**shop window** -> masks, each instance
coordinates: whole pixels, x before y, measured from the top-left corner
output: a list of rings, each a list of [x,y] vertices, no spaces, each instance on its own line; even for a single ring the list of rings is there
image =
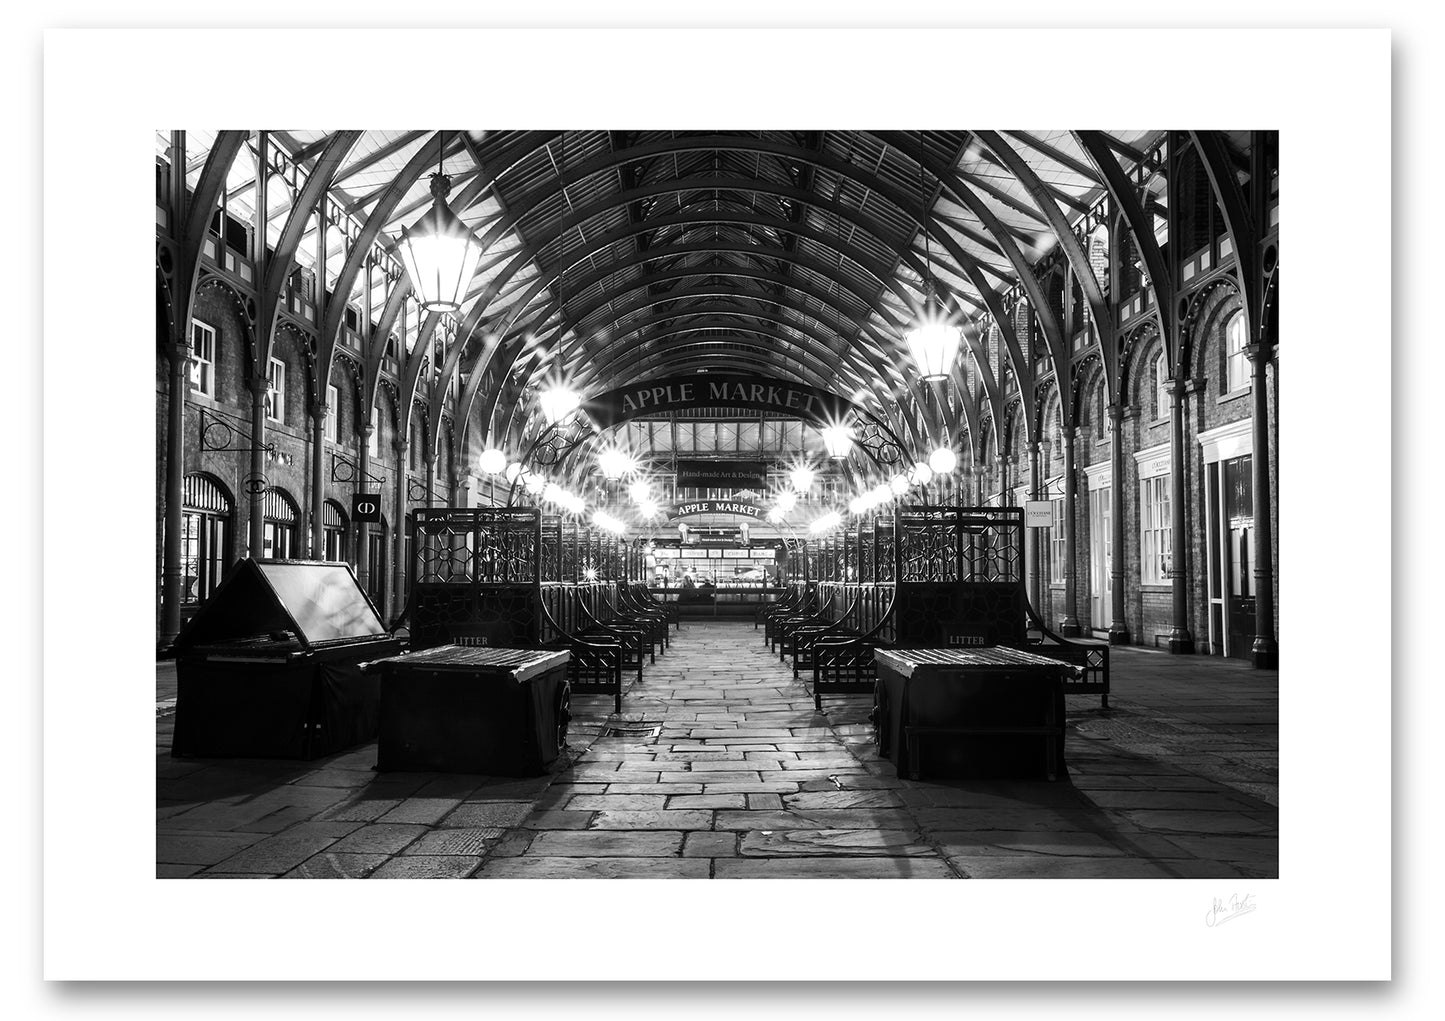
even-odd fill
[[[181,543],[182,603],[192,606],[203,602],[217,587],[229,562],[230,534],[232,515],[230,500],[217,485],[204,476],[192,474],[185,477]]]
[[[339,388],[333,384],[327,384],[327,406],[324,427],[325,439],[333,443],[338,442],[339,396]]]
[[[1233,393],[1247,388],[1250,384],[1250,367],[1245,351],[1248,339],[1245,327],[1245,318],[1242,311],[1236,311],[1230,319],[1226,328],[1226,393]]]
[[[1065,578],[1066,560],[1066,505],[1063,497],[1051,500],[1052,518],[1049,547],[1050,559],[1050,581],[1062,582]]]
[[[271,357],[269,364],[268,378],[271,385],[266,398],[266,416],[268,420],[280,424],[285,424],[285,397],[286,365],[279,358]]]
[[[297,529],[299,518],[299,511],[294,501],[284,490],[272,487],[266,491],[264,499],[263,542],[263,558],[285,559],[293,557],[297,554]]]
[[[1170,503],[1170,474],[1141,480],[1141,583],[1146,584],[1167,584],[1172,563],[1172,523]]]
[[[327,500],[323,505],[323,555],[325,560],[338,562],[347,561],[348,545],[347,541],[348,527],[348,519],[342,508],[335,501]]]
[[[191,349],[190,372],[191,389],[209,397],[215,397],[215,373],[216,329],[204,323],[193,321],[191,328]]]
[[[1165,352],[1161,349],[1155,361],[1155,380],[1156,386],[1155,401],[1156,419],[1165,419],[1170,417],[1171,411],[1171,396],[1169,390],[1170,380]]]

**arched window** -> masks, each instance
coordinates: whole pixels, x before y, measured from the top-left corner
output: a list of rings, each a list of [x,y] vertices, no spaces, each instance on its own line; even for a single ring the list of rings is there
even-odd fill
[[[1248,340],[1244,314],[1239,310],[1232,314],[1225,327],[1225,393],[1235,393],[1250,386],[1250,376],[1249,365],[1245,350]]]
[[[1169,419],[1171,412],[1171,403],[1169,387],[1169,373],[1165,351],[1161,348],[1155,360],[1155,419]]]
[[[182,602],[192,607],[201,603],[214,591],[230,561],[232,502],[220,486],[207,476],[200,474],[189,474],[184,479],[182,519]]]
[[[264,501],[263,536],[263,557],[270,559],[285,559],[294,557],[297,552],[297,528],[299,517],[299,510],[295,501],[284,489],[273,487],[266,491]]]
[[[335,500],[327,499],[323,505],[323,554],[325,560],[339,562],[347,560],[348,544],[347,540],[349,521],[345,510]]]

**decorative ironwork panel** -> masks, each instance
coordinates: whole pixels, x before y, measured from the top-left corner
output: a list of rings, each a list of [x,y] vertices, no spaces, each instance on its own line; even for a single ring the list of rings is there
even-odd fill
[[[413,512],[413,577],[418,584],[534,584],[539,581],[540,533],[540,513],[534,508],[475,508],[471,509],[419,509]]]
[[[546,582],[561,582],[561,545],[562,541],[561,518],[550,516],[542,520],[540,535],[540,551],[541,581]]]
[[[875,554],[876,581],[883,583],[895,582],[896,549],[894,524],[892,520],[879,518],[874,522],[873,531]]]
[[[932,508],[911,506],[899,508],[896,515],[897,580],[904,582],[1016,582],[1022,581],[1023,561],[1023,524],[1021,508],[955,507]]]

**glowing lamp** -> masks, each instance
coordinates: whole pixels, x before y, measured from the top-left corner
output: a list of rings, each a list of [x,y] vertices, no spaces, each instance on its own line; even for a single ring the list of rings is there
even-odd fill
[[[487,474],[499,474],[507,468],[507,461],[505,453],[495,448],[488,448],[479,456],[478,465],[481,471]]]
[[[957,466],[957,457],[954,451],[947,447],[940,447],[930,455],[928,464],[935,475],[947,475],[952,473]]]
[[[578,393],[564,386],[553,386],[541,392],[539,399],[542,412],[548,424],[555,424],[563,420],[580,407],[581,397]]]
[[[962,337],[960,328],[949,323],[938,321],[924,321],[908,332],[905,338],[909,352],[923,380],[936,381],[948,378],[956,361]]]
[[[842,459],[847,457],[852,450],[854,439],[852,429],[843,425],[832,425],[821,430],[821,434],[828,456],[833,459]]]
[[[430,189],[434,200],[432,208],[409,228],[403,230],[398,252],[413,289],[420,299],[422,307],[428,313],[457,313],[482,254],[481,245],[462,220],[450,210],[445,198],[450,190],[450,177],[439,172],[432,175]]]

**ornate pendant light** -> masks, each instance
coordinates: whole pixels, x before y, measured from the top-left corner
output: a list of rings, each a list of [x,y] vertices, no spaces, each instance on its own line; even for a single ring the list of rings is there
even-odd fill
[[[479,242],[466,225],[448,206],[446,198],[450,190],[450,178],[442,171],[445,145],[439,146],[439,170],[430,178],[430,188],[434,201],[433,207],[408,229],[403,229],[399,253],[413,289],[420,298],[423,310],[432,313],[458,313],[469,284],[475,273],[482,251]]]
[[[843,459],[849,456],[854,443],[854,437],[852,429],[845,425],[830,425],[821,430],[821,436],[829,458],[834,459]]]
[[[948,378],[957,359],[962,337],[959,327],[950,322],[935,309],[931,263],[931,244],[929,236],[927,194],[924,187],[923,168],[923,137],[919,131],[919,167],[921,212],[920,225],[925,241],[924,300],[918,323],[904,335],[907,347],[922,379],[926,381],[940,381]]]

